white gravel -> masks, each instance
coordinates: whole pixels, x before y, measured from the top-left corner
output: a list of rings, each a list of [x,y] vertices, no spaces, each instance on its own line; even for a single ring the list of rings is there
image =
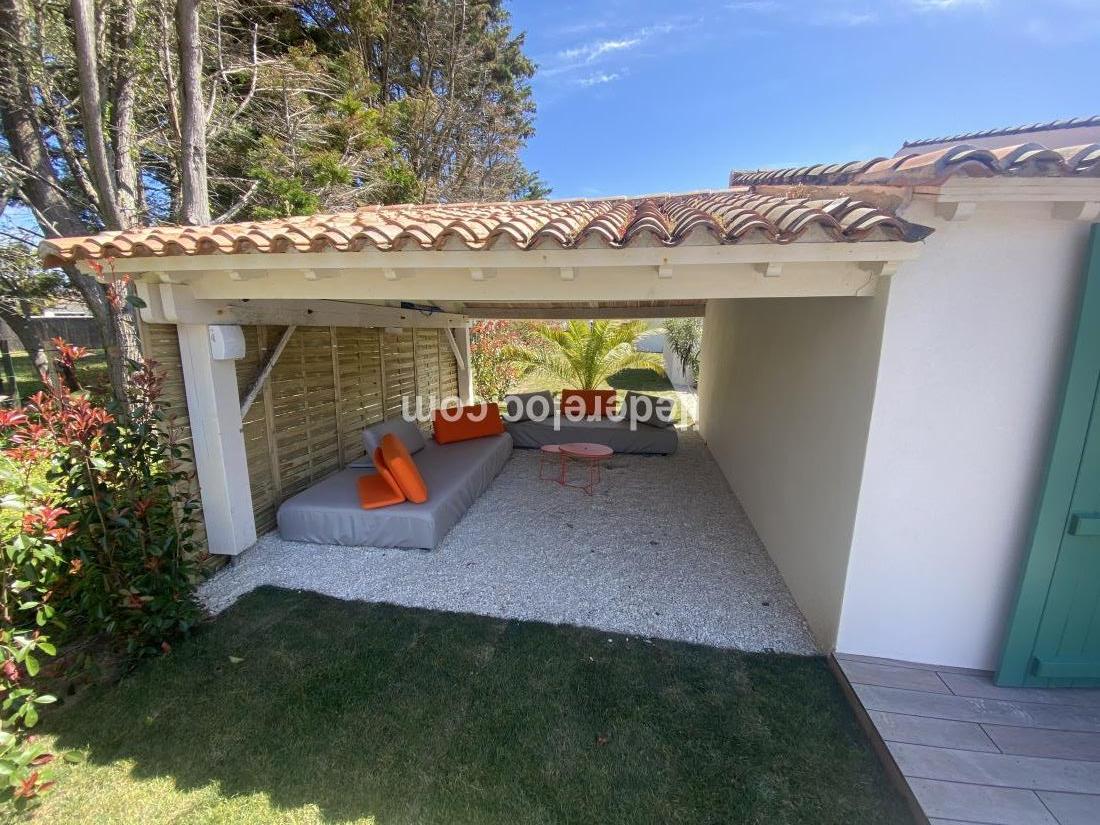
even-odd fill
[[[699,436],[693,431],[681,431],[681,450],[674,456],[615,456],[594,496],[538,478],[538,451],[517,450],[496,480],[434,552],[289,543],[270,533],[202,586],[199,594],[211,612],[219,612],[261,584],[314,591],[341,598],[592,627],[604,630],[755,651],[772,650],[812,655],[817,650],[804,620],[770,558]]]

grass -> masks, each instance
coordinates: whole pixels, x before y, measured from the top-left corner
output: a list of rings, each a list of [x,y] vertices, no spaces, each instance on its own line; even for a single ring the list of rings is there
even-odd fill
[[[675,421],[680,421],[681,407],[678,396],[667,376],[645,369],[626,369],[611,375],[605,387],[616,389],[620,405],[627,391],[632,391],[655,395],[672,399],[674,403],[673,415]],[[530,378],[514,392],[531,392],[549,389],[557,393],[568,386],[560,382],[549,384],[544,379]],[[684,423],[690,425],[694,423],[690,416],[685,415],[683,419]]]
[[[341,601],[312,594],[264,588],[249,595],[169,656],[148,663],[117,686],[94,688],[53,711],[44,725],[60,747],[85,750],[87,762],[62,769],[60,784],[36,814],[36,821],[55,823],[330,823],[527,825],[537,823],[815,823],[911,823],[900,798],[893,793],[823,660],[774,654],[747,654],[550,625]]]
[[[25,399],[42,389],[43,386],[28,354],[24,351],[12,350],[11,355],[20,397]],[[107,380],[107,367],[105,354],[98,350],[91,350],[89,356],[77,363],[77,375],[83,386],[93,387]]]

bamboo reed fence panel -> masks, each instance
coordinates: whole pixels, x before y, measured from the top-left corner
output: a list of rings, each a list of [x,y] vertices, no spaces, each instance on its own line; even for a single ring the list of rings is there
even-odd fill
[[[382,348],[384,363],[384,418],[389,419],[402,416],[402,397],[414,398],[416,393],[414,342],[414,330],[405,328],[400,335],[382,333]]]
[[[439,331],[438,359],[440,374],[440,398],[457,397],[459,392],[458,379],[458,365],[444,331]]]
[[[275,528],[277,508],[284,500],[363,455],[361,429],[381,420],[401,416],[403,396],[441,399],[457,393],[457,365],[444,332],[431,329],[407,329],[397,336],[378,328],[328,327],[299,327],[294,331],[282,355],[242,423],[256,529],[259,535]],[[165,397],[174,413],[182,442],[191,443],[176,328],[171,325],[143,325],[146,355],[157,360],[166,372]],[[235,364],[241,398],[248,392],[286,327],[264,325],[244,327],[247,354]]]
[[[381,330],[376,328],[333,328],[333,340],[335,345],[334,364],[338,376],[339,388],[337,417],[340,461],[343,466],[364,454],[361,432],[364,428],[383,419],[384,405],[380,344]]]
[[[189,476],[187,493],[201,504],[200,491],[192,457],[193,442],[187,406],[178,336],[176,326],[167,324],[141,324],[141,336],[145,358],[156,362],[158,371],[164,374],[161,399],[167,406],[168,426],[173,428],[177,442],[185,447],[186,456],[182,468]],[[206,543],[205,527],[200,507],[198,511],[195,538],[197,543],[205,549]]]
[[[441,341],[440,331],[436,329],[414,329],[414,345],[416,369],[415,374],[416,394],[425,399],[431,398],[433,406],[438,406],[440,398],[440,383],[439,348]]]

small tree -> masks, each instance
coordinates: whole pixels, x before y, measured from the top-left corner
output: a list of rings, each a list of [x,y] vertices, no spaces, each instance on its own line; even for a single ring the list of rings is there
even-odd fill
[[[520,365],[506,356],[506,350],[511,347],[532,345],[538,338],[538,324],[529,321],[485,320],[474,324],[471,330],[470,353],[475,392],[482,399],[492,401],[499,400],[516,386],[523,376]]]
[[[699,318],[672,318],[666,320],[664,325],[666,342],[678,358],[685,373],[690,372],[692,377],[697,381],[699,375],[703,326],[703,320]]]
[[[658,354],[637,351],[633,342],[646,330],[642,321],[615,322],[604,320],[591,321],[572,320],[560,327],[542,326],[537,329],[538,339],[534,344],[507,346],[501,355],[517,365],[523,377],[534,375],[576,389],[596,389],[606,384],[609,378],[621,370],[635,368],[648,369],[660,374],[664,373],[663,358]]]
[[[35,252],[18,242],[0,246],[0,316],[15,333],[39,374],[45,378],[50,367],[44,344],[29,319],[47,305],[57,301],[77,298],[76,294],[61,271],[41,267]]]

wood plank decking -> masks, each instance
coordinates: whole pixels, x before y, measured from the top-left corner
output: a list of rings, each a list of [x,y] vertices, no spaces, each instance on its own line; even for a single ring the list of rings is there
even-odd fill
[[[931,825],[1095,825],[1100,822],[1100,689],[998,688],[986,672],[836,654],[837,664]]]

